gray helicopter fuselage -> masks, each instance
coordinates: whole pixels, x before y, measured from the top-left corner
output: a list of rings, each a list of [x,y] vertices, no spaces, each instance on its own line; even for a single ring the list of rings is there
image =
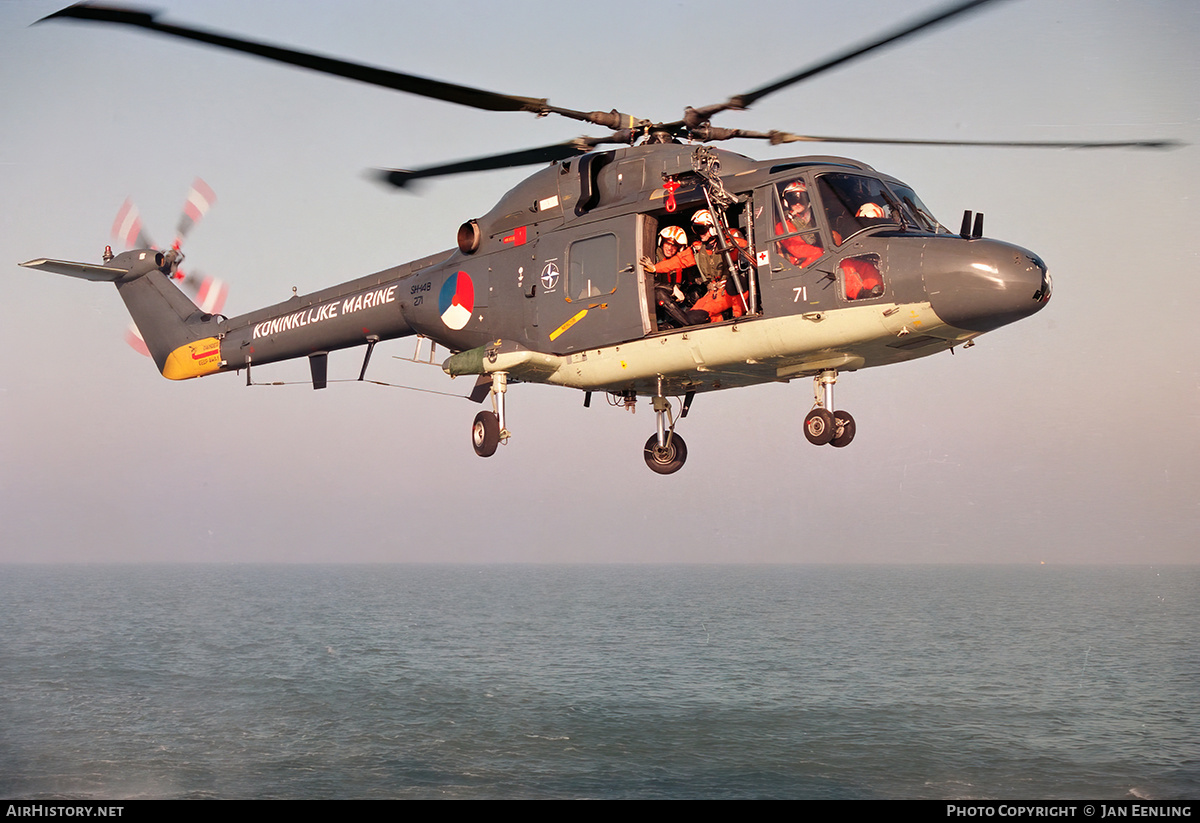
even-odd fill
[[[729,223],[747,238],[746,295],[757,302],[734,320],[668,329],[657,315],[654,277],[638,261],[653,252],[660,226],[687,226],[691,213],[708,206],[700,179],[692,174],[692,147],[668,144],[630,147],[555,163],[515,186],[489,213],[462,225],[457,248],[235,318],[219,319],[220,371],[329,351],[419,333],[455,353],[489,350],[504,354],[514,377],[589,389],[653,394],[661,377],[676,391],[702,391],[815,374],[829,368],[849,370],[898,362],[942,351],[1039,310],[1049,296],[1049,280],[1040,258],[1021,248],[992,240],[951,234],[932,219],[904,184],[846,158],[816,157],[760,162],[731,152],[719,151],[721,182],[739,201],[728,209]],[[798,181],[814,194],[811,221],[793,240],[821,250],[817,258],[799,264],[787,252],[779,190]],[[847,186],[883,202],[893,216],[870,219],[847,217]],[[459,356],[446,363],[450,373],[486,373],[499,367],[485,358]],[[871,291],[852,294],[855,266],[875,272]],[[664,177],[680,180],[670,211]]]

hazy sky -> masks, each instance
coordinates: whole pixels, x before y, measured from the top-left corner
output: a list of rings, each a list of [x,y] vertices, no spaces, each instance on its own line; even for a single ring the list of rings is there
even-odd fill
[[[568,120],[469,110],[120,28],[64,22],[28,27],[61,3],[0,3],[0,259],[7,261],[0,346],[0,561],[583,561],[1169,563],[1200,559],[1200,358],[1196,341],[1200,280],[1194,227],[1200,178],[1200,6],[1191,0],[1012,0],[719,119],[717,125],[826,134],[970,139],[1175,138],[1190,145],[1167,153],[828,146],[909,182],[945,224],[957,227],[963,208],[986,212],[986,234],[1033,249],[1049,263],[1056,292],[1041,314],[982,337],[973,349],[842,376],[837,403],[857,417],[858,439],[845,450],[809,446],[800,428],[811,401],[811,380],[700,396],[679,429],[689,442],[689,464],[671,478],[651,474],[640,455],[655,418],[644,400],[635,416],[569,390],[520,384],[507,395],[512,441],[488,461],[475,457],[467,436],[477,406],[460,399],[368,385],[248,387],[234,374],[172,384],[121,340],[128,319],[113,287],[17,268],[17,262],[43,256],[97,261],[118,206],[132,195],[153,235],[167,242],[191,178],[205,177],[220,200],[187,245],[189,265],[230,281],[229,316],[452,246],[457,225],[486,211],[528,171],[496,172],[428,184],[418,196],[386,190],[364,177],[371,166],[413,167],[595,134]],[[169,19],[586,110],[612,108],[663,121],[791,72],[940,3],[816,2],[705,3],[338,3],[157,0]],[[412,339],[377,347],[371,377],[465,394],[471,384],[391,357],[413,353]],[[262,367],[257,380],[306,380],[307,363]],[[362,350],[331,356],[331,378],[356,377]],[[788,157],[802,149],[727,145],[756,157]]]

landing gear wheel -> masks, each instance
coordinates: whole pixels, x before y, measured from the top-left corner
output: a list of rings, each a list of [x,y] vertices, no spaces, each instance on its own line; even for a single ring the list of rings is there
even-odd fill
[[[650,436],[644,447],[644,458],[647,465],[652,471],[661,474],[670,474],[679,470],[685,462],[687,457],[687,451],[685,441],[677,434],[672,434],[668,439],[668,445],[664,448],[659,447],[657,434]]]
[[[835,434],[833,438],[829,441],[832,446],[840,448],[848,445],[854,438],[856,431],[856,425],[853,417],[847,412],[839,410],[834,413],[834,428]]]
[[[835,435],[835,422],[832,414],[824,408],[815,408],[806,415],[804,425],[805,435],[809,442],[815,445],[823,445],[831,442]]]
[[[500,438],[500,431],[498,418],[493,412],[481,411],[476,415],[472,427],[472,439],[474,450],[479,457],[490,457],[496,452]]]

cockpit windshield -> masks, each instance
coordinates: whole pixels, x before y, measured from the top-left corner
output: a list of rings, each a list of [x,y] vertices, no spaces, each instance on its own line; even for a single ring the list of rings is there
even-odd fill
[[[942,227],[911,188],[897,183],[892,183],[889,188],[897,195],[911,217],[919,227],[926,231],[938,233],[949,233],[946,229]]]
[[[848,238],[868,228],[883,226],[913,231],[945,232],[912,189],[900,184],[886,184],[880,179],[859,174],[839,173],[827,173],[817,178],[822,205],[836,245],[840,245]]]
[[[879,179],[855,174],[833,173],[821,175],[818,179],[820,196],[835,244],[841,245],[846,239],[866,229],[879,226],[908,227],[917,228],[917,224],[914,219]]]

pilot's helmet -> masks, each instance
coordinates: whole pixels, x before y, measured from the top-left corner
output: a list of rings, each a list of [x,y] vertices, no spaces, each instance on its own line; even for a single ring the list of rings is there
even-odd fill
[[[698,231],[701,235],[705,233],[703,227],[711,227],[715,226],[715,221],[710,211],[706,209],[701,209],[694,214],[691,219],[692,224],[699,227]]]
[[[887,215],[883,208],[874,202],[868,202],[859,207],[855,217],[861,218],[876,219],[885,218]]]
[[[682,228],[677,226],[668,226],[659,231],[659,245],[666,241],[670,241],[681,247],[685,246],[687,242],[686,234]]]
[[[801,180],[797,180],[786,186],[782,193],[782,198],[785,205],[790,206],[798,204],[806,206],[809,205],[809,200],[806,190],[806,184]]]

